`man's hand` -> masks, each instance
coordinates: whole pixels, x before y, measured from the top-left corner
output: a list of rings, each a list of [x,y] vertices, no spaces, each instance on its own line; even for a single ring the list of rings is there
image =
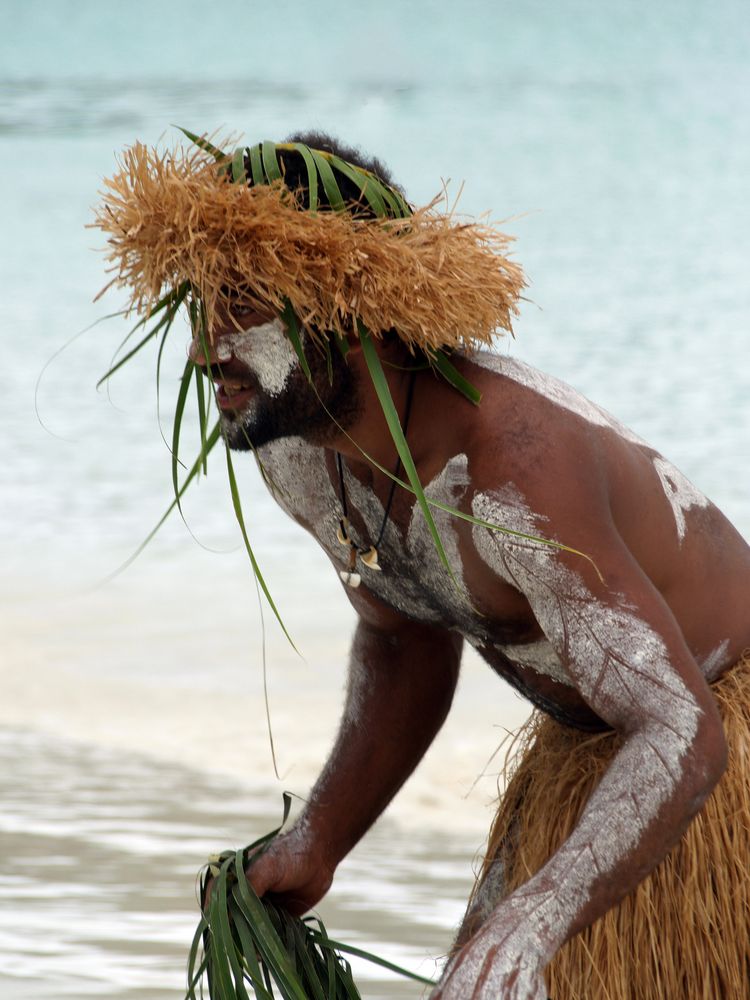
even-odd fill
[[[292,827],[288,832],[276,837],[266,849],[250,862],[246,874],[249,883],[259,897],[269,894],[275,902],[295,916],[300,916],[316,905],[328,890],[331,884],[335,867],[326,857],[317,838],[313,836],[304,823]]]
[[[534,961],[531,955],[521,955],[505,941],[499,941],[494,921],[490,921],[455,956],[448,965],[438,986],[430,995],[430,1000],[547,1000],[548,993],[541,971],[541,964]]]
[[[248,882],[259,897],[269,894],[275,903],[281,906],[294,916],[300,916],[316,905],[328,890],[331,884],[335,867],[325,856],[317,839],[312,836],[304,823],[294,826],[286,833],[277,836],[265,850],[260,851],[251,859],[245,871]],[[215,879],[210,876],[206,881],[202,901],[203,912],[207,910]]]

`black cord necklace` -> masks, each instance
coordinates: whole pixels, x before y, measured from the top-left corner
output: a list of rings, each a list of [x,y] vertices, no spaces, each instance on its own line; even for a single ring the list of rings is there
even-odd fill
[[[356,588],[361,584],[361,575],[355,571],[358,556],[367,568],[377,571],[383,570],[378,561],[378,553],[385,531],[395,494],[396,483],[401,467],[401,459],[399,458],[395,467],[384,511],[383,520],[375,543],[365,549],[357,545],[352,538],[350,532],[342,455],[337,451],[336,456],[340,488],[340,497],[343,515],[340,519],[337,534],[338,541],[349,549],[347,569],[340,571],[341,578],[349,586]],[[406,438],[414,390],[416,371],[412,371],[408,387],[403,422],[403,431]]]

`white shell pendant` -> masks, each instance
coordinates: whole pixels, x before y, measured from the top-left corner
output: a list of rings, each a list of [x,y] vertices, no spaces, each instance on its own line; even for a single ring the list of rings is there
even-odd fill
[[[378,571],[382,571],[382,567],[379,566],[378,557],[378,552],[376,546],[371,546],[366,551],[360,552],[359,556],[364,565],[373,570]]]

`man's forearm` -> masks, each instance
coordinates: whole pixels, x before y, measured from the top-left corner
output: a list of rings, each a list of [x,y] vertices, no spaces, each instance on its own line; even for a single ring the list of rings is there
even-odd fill
[[[345,708],[336,741],[326,766],[311,793],[307,806],[300,820],[323,845],[333,865],[339,862],[374,822],[422,758],[447,715],[456,685],[461,645],[459,639],[448,633],[417,625],[386,632],[360,622],[353,643]]]
[[[637,732],[629,737],[603,777],[571,836],[537,874],[503,900],[495,909],[480,932],[482,954],[486,956],[486,975],[500,977],[516,966],[532,967],[538,975],[565,941],[599,917],[632,890],[677,841],[720,775],[723,761],[711,720],[700,725],[694,740],[682,739],[672,728],[665,739],[665,726]],[[475,950],[474,967],[466,978],[473,988],[482,981],[476,965],[482,961]],[[460,988],[460,959],[450,970]],[[673,753],[681,743],[682,753]]]

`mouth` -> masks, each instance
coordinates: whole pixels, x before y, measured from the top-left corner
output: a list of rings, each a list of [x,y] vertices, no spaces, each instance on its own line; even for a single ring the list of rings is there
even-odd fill
[[[255,388],[253,384],[247,381],[225,380],[217,383],[216,400],[218,406],[222,411],[239,412],[247,406],[255,393]]]

